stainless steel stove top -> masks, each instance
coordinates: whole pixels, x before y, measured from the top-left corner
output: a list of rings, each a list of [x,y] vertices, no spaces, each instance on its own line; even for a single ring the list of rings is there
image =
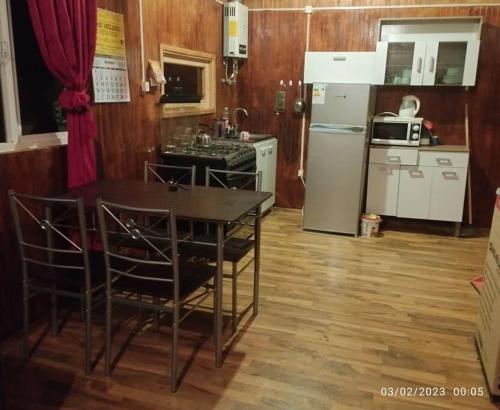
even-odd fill
[[[245,145],[226,142],[219,142],[205,146],[186,144],[178,146],[167,146],[163,147],[162,152],[164,154],[171,154],[196,156],[216,158],[225,158],[229,156],[239,155],[247,153],[251,153],[255,151],[253,147],[243,146]]]

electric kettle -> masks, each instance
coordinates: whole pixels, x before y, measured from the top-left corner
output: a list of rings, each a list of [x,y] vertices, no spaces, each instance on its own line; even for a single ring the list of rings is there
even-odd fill
[[[420,100],[416,96],[412,95],[407,95],[402,98],[402,101],[399,110],[399,116],[404,117],[415,117],[419,111],[420,107]]]

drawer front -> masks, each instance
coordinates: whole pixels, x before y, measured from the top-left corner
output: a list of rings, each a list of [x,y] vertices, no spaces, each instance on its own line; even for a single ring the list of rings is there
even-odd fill
[[[463,168],[467,168],[469,155],[468,153],[446,152],[435,152],[419,151],[419,157],[418,164],[421,166],[444,167]]]
[[[418,149],[391,148],[370,148],[370,163],[386,164],[399,165],[417,165],[418,157]]]

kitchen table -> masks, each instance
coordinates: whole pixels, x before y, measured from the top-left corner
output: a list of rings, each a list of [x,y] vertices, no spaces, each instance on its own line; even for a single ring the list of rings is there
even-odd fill
[[[256,209],[254,228],[254,249],[255,253],[254,270],[254,289],[253,314],[258,315],[258,308],[260,257],[261,216],[260,205],[273,194],[270,193],[199,186],[192,186],[180,187],[173,191],[170,184],[133,180],[105,180],[97,181],[77,188],[71,189],[64,195],[73,198],[82,197],[86,207],[94,207],[98,198],[108,201],[134,207],[158,209],[172,209],[178,218],[214,223],[216,227],[216,244],[217,250],[215,288],[216,292],[215,303],[214,339],[215,343],[215,366],[219,368],[222,364],[222,352],[223,348],[222,331],[223,312],[222,303],[223,256],[224,236],[224,226],[231,223],[235,223]]]

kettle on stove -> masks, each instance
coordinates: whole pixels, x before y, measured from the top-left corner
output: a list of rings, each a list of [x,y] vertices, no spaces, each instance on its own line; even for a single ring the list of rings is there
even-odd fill
[[[419,112],[420,108],[420,100],[416,96],[412,95],[407,95],[402,98],[402,101],[399,110],[399,116],[404,117],[415,117],[418,112]]]

